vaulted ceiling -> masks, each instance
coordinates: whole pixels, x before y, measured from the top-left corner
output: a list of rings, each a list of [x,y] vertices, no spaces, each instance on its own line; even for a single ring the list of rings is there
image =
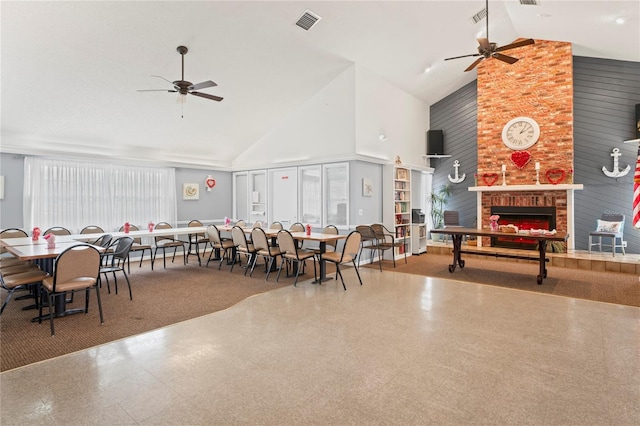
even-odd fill
[[[180,164],[229,166],[234,158],[272,130],[315,93],[355,63],[431,105],[476,78],[476,72],[463,72],[474,58],[443,61],[446,57],[476,53],[477,37],[484,37],[485,19],[473,24],[470,18],[484,8],[484,0],[467,1],[281,1],[155,1],[105,2],[101,1],[1,2],[1,152],[106,156]],[[537,0],[538,6],[513,1],[489,1],[489,39],[503,46],[521,37],[572,42],[574,55],[640,62],[640,5],[639,1],[571,1]],[[195,83],[212,79],[219,86],[200,91],[225,98],[221,103],[189,95],[184,104],[178,103],[176,93],[136,91],[140,89],[171,89],[170,81],[181,79],[181,57],[175,50],[180,44],[189,47],[184,66],[185,80]],[[307,9],[321,18],[308,32],[294,24]]]

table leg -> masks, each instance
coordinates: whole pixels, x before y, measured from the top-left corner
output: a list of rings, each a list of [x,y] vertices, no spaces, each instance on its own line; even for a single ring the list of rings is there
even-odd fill
[[[539,252],[539,274],[537,277],[537,284],[541,286],[543,279],[547,277],[546,262],[546,247],[547,243],[546,240],[540,240],[538,244]]]
[[[462,240],[463,234],[452,234],[453,250],[453,262],[448,268],[450,273],[454,272],[457,266],[460,266],[461,270],[465,265],[465,261],[461,259],[461,250]]]
[[[326,252],[326,241],[321,241],[319,245],[319,278],[311,283],[316,284],[320,284],[326,281],[332,280],[332,278],[326,276],[326,261],[322,258],[322,254]]]

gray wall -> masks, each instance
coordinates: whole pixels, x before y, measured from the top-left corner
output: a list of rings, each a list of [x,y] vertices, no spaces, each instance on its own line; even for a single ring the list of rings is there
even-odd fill
[[[349,163],[350,183],[350,216],[349,223],[352,228],[359,224],[382,223],[383,186],[382,173],[382,165],[360,161],[352,161]],[[371,197],[364,197],[362,194],[362,179],[371,179],[374,191]]]
[[[635,104],[640,104],[640,63],[580,57],[574,57],[574,134],[575,182],[584,184],[584,191],[575,191],[576,215],[576,249],[588,249],[588,233],[596,228],[596,220],[604,212],[619,212],[626,216],[624,235],[628,245],[627,252],[640,254],[640,232],[632,228],[633,177],[638,148],[638,144],[623,144],[624,140],[635,139]],[[613,148],[619,148],[622,154],[619,160],[621,169],[631,164],[631,171],[624,177],[616,179],[608,177],[601,171],[604,165],[610,172],[613,168],[613,159],[610,155]]]
[[[595,229],[597,219],[604,212],[620,212],[626,215],[625,238],[628,242],[627,253],[640,253],[640,232],[633,229],[631,222],[632,212],[633,176],[638,146],[634,144],[624,144],[623,140],[635,139],[635,104],[640,104],[640,63],[581,57],[574,57],[574,182],[584,184],[584,191],[575,191],[575,235],[576,249],[588,250],[588,233]],[[445,151],[452,158],[431,160],[436,170],[434,174],[434,186],[435,190],[448,182],[447,175],[453,173],[453,161],[458,159],[462,166],[460,171],[467,174],[467,180],[461,184],[453,185],[454,195],[446,208],[460,211],[462,225],[475,225],[476,195],[467,191],[468,186],[473,186],[473,174],[477,168],[477,140],[476,136],[477,116],[477,82],[473,82],[431,106],[431,129],[443,129],[445,136]],[[614,147],[621,149],[620,166],[631,165],[631,171],[627,176],[617,179],[606,177],[601,170],[603,165],[612,170],[611,152]]]
[[[211,171],[195,169],[176,168],[177,219],[179,223],[196,219],[201,221],[216,220],[224,221],[224,217],[232,217],[232,174],[228,172]],[[199,200],[183,200],[182,193],[182,188],[184,183],[198,183],[200,191]],[[207,187],[205,181],[208,175],[211,175],[216,182],[215,186],[211,191],[207,191]]]
[[[23,204],[24,156],[4,153],[0,153],[0,175],[4,176],[5,185],[4,192],[4,200],[0,200],[0,229],[13,228],[22,228],[23,220]]]
[[[473,81],[430,107],[431,130],[444,130],[444,145],[445,153],[452,156],[448,158],[430,159],[431,165],[435,170],[433,177],[433,187],[436,192],[441,186],[449,184],[453,190],[453,194],[444,210],[458,210],[460,215],[460,222],[463,226],[474,227],[476,223],[476,193],[468,191],[468,187],[475,186],[474,175],[477,170],[478,163],[477,156],[477,82]],[[453,164],[456,159],[460,162],[459,174],[467,174],[463,183],[455,184],[449,182],[448,175],[455,176]]]

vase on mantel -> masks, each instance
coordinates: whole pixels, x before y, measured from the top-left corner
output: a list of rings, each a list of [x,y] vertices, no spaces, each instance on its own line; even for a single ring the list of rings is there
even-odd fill
[[[489,224],[490,226],[490,230],[493,232],[497,232],[499,228],[498,227],[498,221],[496,220],[491,220]]]

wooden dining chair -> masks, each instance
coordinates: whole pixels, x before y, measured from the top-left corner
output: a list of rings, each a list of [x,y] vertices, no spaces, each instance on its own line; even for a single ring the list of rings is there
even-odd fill
[[[145,251],[149,249],[149,256],[153,258],[153,249],[151,245],[143,243],[140,237],[133,238],[134,241],[129,253],[136,252],[141,252],[139,263],[139,267],[141,267],[143,260]],[[130,225],[129,230],[132,231],[139,231],[139,227],[134,225]],[[127,261],[127,265],[129,275],[130,273],[130,255]],[[121,226],[118,232],[123,232],[125,227]]]
[[[278,271],[276,283],[279,279],[283,265],[288,261],[291,262],[296,270],[294,284],[296,286],[297,281],[304,264],[306,260],[311,259],[313,260],[314,270],[314,279],[316,279],[317,272],[316,267],[315,253],[311,250],[307,250],[299,248],[290,232],[286,230],[280,230],[277,235],[278,245],[280,249],[282,259]]]
[[[55,306],[54,297],[66,297],[67,293],[85,292],[85,301],[84,314],[88,313],[90,290],[95,290],[99,309],[100,323],[104,323],[99,287],[99,279],[101,259],[100,252],[93,246],[86,244],[81,244],[67,248],[55,258],[53,276],[48,276],[42,280],[40,298],[43,302],[45,295],[48,299],[48,304],[51,335],[55,335],[54,324],[54,316],[65,314],[60,312],[54,312]],[[39,303],[39,324],[43,318],[42,314],[44,303]]]
[[[186,261],[188,264],[189,255],[195,254],[191,250],[195,248],[195,253],[198,259],[199,266],[201,266],[200,247],[201,244],[204,244],[203,255],[206,251],[207,247],[209,243],[209,238],[203,233],[195,233],[193,234],[188,234],[188,247],[186,257]],[[203,227],[202,222],[198,220],[192,220],[188,223],[188,227]]]
[[[282,254],[279,246],[271,246],[265,232],[262,228],[254,228],[251,234],[252,240],[256,253],[254,261],[252,263],[250,275],[251,277],[255,266],[257,257],[260,256],[265,259],[266,274],[265,279],[267,282],[274,263],[277,264],[277,258]]]
[[[357,257],[360,250],[361,240],[361,234],[357,231],[352,231],[348,236],[344,244],[342,251],[333,251],[324,253],[322,257],[323,260],[334,263],[336,267],[336,280],[339,275],[344,289],[346,292],[346,287],[342,273],[340,269],[341,264],[351,263],[353,265],[359,280],[361,286],[362,282],[359,272],[358,266],[356,262]]]
[[[153,269],[158,250],[161,250],[163,255],[163,265],[166,270],[166,249],[170,248],[174,248],[172,259],[172,263],[174,262],[176,253],[178,248],[182,248],[183,254],[183,264],[186,265],[186,252],[184,248],[184,242],[176,239],[170,236],[154,236],[155,244],[155,248],[151,263],[151,267],[153,271]],[[155,229],[172,229],[172,227],[169,223],[165,222],[159,222],[155,227]]]
[[[220,271],[223,261],[226,259],[235,258],[234,253],[232,253],[235,248],[233,241],[226,238],[222,238],[219,230],[216,225],[212,224],[207,227],[207,233],[212,250],[205,266],[208,267],[209,262],[212,260],[212,257],[216,251],[221,252],[220,261],[218,268]]]
[[[241,266],[240,257],[241,255],[245,255],[247,258],[247,264],[245,268],[245,276],[253,261],[255,257],[256,252],[255,248],[253,244],[247,240],[246,235],[242,227],[238,226],[234,226],[231,231],[233,243],[235,248],[235,256],[231,268],[231,273],[236,262],[237,261]]]

